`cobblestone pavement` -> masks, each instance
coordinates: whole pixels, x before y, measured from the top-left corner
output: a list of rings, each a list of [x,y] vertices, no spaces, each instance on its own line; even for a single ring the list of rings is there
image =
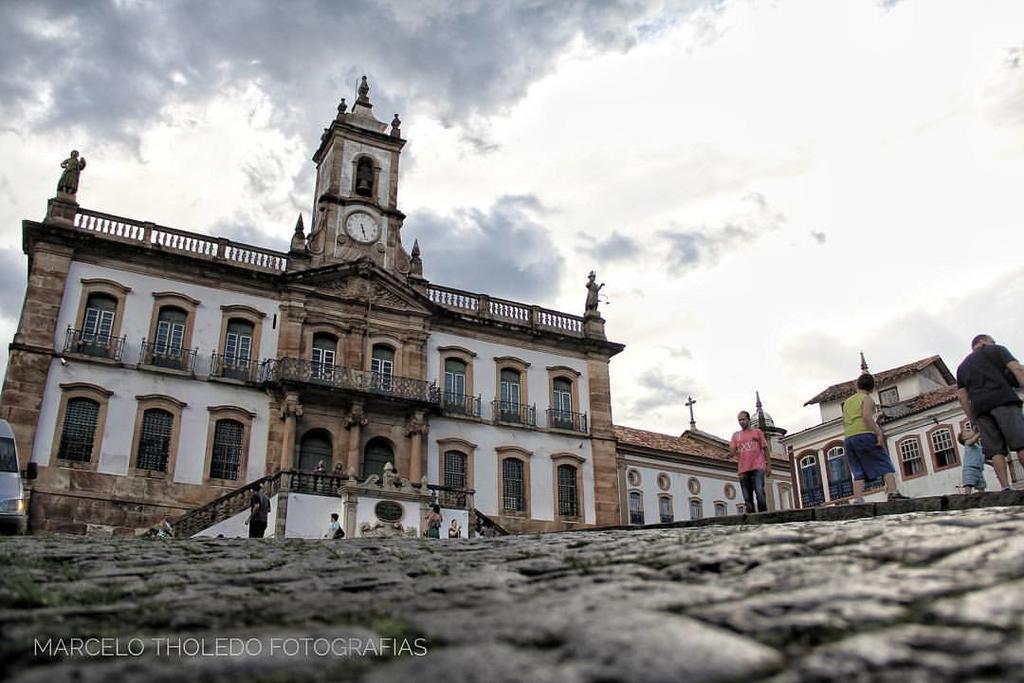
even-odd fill
[[[1000,507],[843,520],[623,531],[616,530],[465,540],[252,541],[229,539],[165,540],[150,538],[21,537],[0,540],[0,662],[15,681],[288,681],[295,680],[436,681],[903,681],[1024,680],[1024,507]]]

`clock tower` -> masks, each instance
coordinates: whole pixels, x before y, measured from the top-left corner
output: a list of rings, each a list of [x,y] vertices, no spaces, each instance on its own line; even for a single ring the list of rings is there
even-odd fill
[[[367,80],[363,75],[356,101],[349,112],[344,99],[340,102],[337,115],[323,134],[320,145],[313,157],[317,167],[313,225],[307,244],[311,267],[367,258],[386,270],[405,276],[410,271],[410,257],[401,244],[401,228],[405,216],[397,207],[397,190],[400,153],[405,144],[400,131],[400,120],[396,114],[390,125],[379,121],[373,116]]]

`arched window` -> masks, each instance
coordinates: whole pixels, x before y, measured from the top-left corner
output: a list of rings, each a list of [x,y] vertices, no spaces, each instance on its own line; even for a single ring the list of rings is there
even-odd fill
[[[79,397],[68,399],[65,410],[63,426],[58,454],[59,459],[78,462],[87,462],[91,460],[94,447],[94,442],[100,409],[100,403],[90,398]]]
[[[222,419],[217,421],[215,425],[209,476],[214,479],[235,480],[239,479],[239,472],[242,455],[245,428],[242,423],[231,419]]]
[[[459,451],[450,450],[445,452],[444,457],[444,486],[454,488],[465,489],[467,482],[467,458],[465,454]]]
[[[524,464],[522,460],[509,456],[502,461],[502,476],[503,486],[502,495],[503,503],[502,507],[503,511],[516,512],[521,512],[525,510]]]
[[[847,497],[852,495],[852,477],[844,447],[840,445],[835,445],[828,448],[826,456],[830,498],[835,499]]]
[[[900,455],[902,475],[904,479],[910,478],[922,475],[926,473],[923,459],[921,451],[921,446],[918,437],[914,436],[903,439],[897,445],[897,449]]]
[[[159,309],[156,328],[156,332],[152,348],[153,365],[178,369],[186,369],[186,357],[183,346],[187,319],[188,315],[186,311],[174,306],[164,306]]]
[[[800,458],[800,483],[803,508],[824,503],[824,494],[820,472],[816,455],[808,454]]]
[[[170,447],[173,431],[174,416],[171,412],[157,408],[151,408],[144,411],[142,418],[141,429],[136,456],[136,469],[166,472],[170,453]]]
[[[93,355],[108,356],[118,302],[116,298],[108,294],[102,293],[94,293],[89,295],[84,313],[80,338],[81,342],[76,351]]]
[[[466,376],[467,364],[462,360],[455,358],[446,358],[444,364],[444,382],[445,400],[446,404],[453,404],[456,408],[460,405],[464,405],[466,390]]]
[[[726,502],[716,501],[714,504],[714,513],[716,517],[728,516],[727,507]]]
[[[372,197],[374,194],[374,171],[372,159],[364,157],[358,160],[356,169],[355,186],[355,190],[356,194],[366,197]]]
[[[374,386],[384,391],[390,391],[394,374],[395,352],[392,347],[382,344],[375,344],[372,349],[370,369],[373,377]]]
[[[929,442],[931,447],[933,459],[933,466],[936,471],[958,465],[959,461],[957,450],[953,436],[952,428],[946,425],[942,425],[933,429],[929,433]]]
[[[692,498],[690,501],[690,517],[692,520],[701,519],[703,516],[702,500],[698,498]]]
[[[558,513],[559,517],[579,517],[579,500],[577,484],[577,467],[567,464],[557,465],[557,481],[558,493],[557,497]]]
[[[313,336],[311,355],[311,378],[328,382],[332,380],[336,363],[337,338],[332,335],[324,333],[318,333]]]
[[[301,440],[298,464],[298,470],[311,472],[316,470],[319,463],[323,460],[325,471],[332,472],[333,447],[330,433],[325,430],[317,429],[306,433]]]
[[[574,429],[572,394],[572,382],[566,378],[558,377],[553,380],[552,387],[552,401],[551,426],[564,429]]]
[[[363,478],[375,475],[382,478],[386,463],[390,462],[394,467],[394,460],[393,449],[387,440],[378,437],[371,440],[367,445],[364,451],[363,466]]]
[[[521,375],[517,370],[509,368],[501,369],[500,378],[500,420],[508,422],[521,422]]]
[[[644,518],[644,507],[642,493],[639,491],[629,491],[629,512],[631,525],[642,525],[645,523]]]

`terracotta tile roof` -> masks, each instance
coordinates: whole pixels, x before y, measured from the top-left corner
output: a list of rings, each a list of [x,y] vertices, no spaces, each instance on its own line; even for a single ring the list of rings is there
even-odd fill
[[[680,436],[676,436],[616,425],[612,428],[616,439],[622,445],[661,451],[673,454],[699,457],[728,462],[735,462],[730,453],[728,443],[709,434],[703,438],[699,438],[687,432]],[[720,446],[713,445],[712,439],[722,442]]]
[[[957,385],[951,385],[924,393],[895,405],[882,408],[882,415],[879,420],[880,423],[887,423],[941,405],[957,400]]]
[[[877,385],[881,386],[907,375],[921,371],[934,364],[949,384],[955,383],[955,378],[949,370],[940,356],[934,355],[927,358],[877,373],[873,373]],[[849,381],[832,385],[805,403],[805,406],[836,400],[844,400],[856,392],[856,378]]]

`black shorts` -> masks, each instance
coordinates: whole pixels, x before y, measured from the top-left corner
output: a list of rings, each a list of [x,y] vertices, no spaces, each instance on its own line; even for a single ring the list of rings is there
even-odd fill
[[[1006,455],[1010,451],[1017,451],[1024,450],[1024,414],[1020,405],[1014,404],[1008,404],[994,408],[986,414],[976,416],[974,423],[981,435],[982,444],[986,460],[996,455]]]

